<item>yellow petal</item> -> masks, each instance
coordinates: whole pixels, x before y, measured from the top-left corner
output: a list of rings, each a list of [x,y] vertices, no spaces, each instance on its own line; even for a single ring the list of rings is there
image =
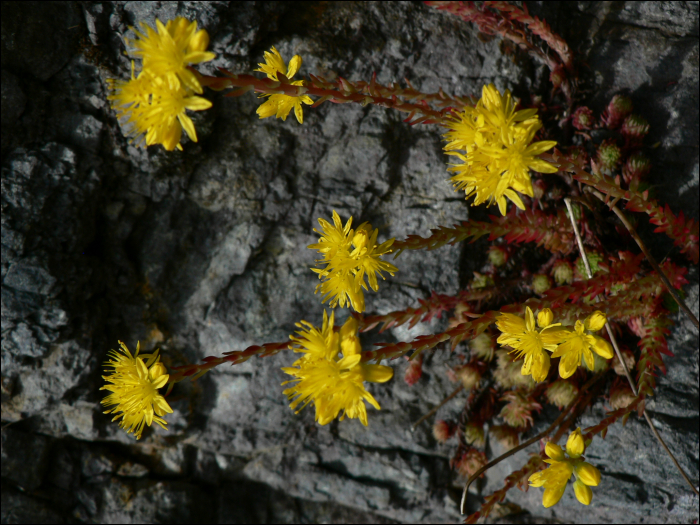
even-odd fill
[[[560,377],[565,379],[573,375],[579,365],[580,361],[580,357],[578,353],[572,351],[563,356],[560,360],[559,369]]]
[[[566,484],[562,487],[557,489],[545,489],[542,503],[545,508],[551,507],[560,501],[561,497],[562,497],[566,487]]]
[[[586,462],[582,462],[575,466],[575,473],[578,478],[584,483],[589,486],[598,486],[600,482],[601,478],[601,473],[597,468]]]
[[[545,447],[545,452],[549,458],[557,461],[561,461],[565,459],[565,456],[563,450],[560,446],[556,444],[548,441]]]
[[[581,504],[588,505],[592,502],[592,490],[587,486],[579,480],[574,482],[574,489],[576,497]]]
[[[591,349],[597,353],[597,354],[606,359],[611,359],[614,355],[612,346],[609,342],[599,336],[591,335],[596,341],[591,345]]]
[[[381,365],[362,365],[364,380],[370,382],[379,383],[383,383],[389,380],[393,377],[393,368],[387,366]]]
[[[296,118],[299,123],[299,124],[303,124],[303,111],[302,106],[300,102],[298,102],[294,104],[294,110]]]
[[[298,55],[294,55],[290,61],[289,66],[287,72],[287,78],[290,79],[297,73],[299,69],[302,64],[302,57]]]

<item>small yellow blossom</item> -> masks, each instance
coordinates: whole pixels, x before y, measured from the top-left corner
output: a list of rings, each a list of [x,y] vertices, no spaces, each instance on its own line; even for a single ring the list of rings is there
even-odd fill
[[[257,109],[257,113],[260,119],[271,117],[273,115],[285,121],[292,108],[299,123],[303,124],[303,115],[302,104],[312,105],[314,102],[309,96],[303,95],[298,97],[282,94],[276,94],[272,95],[264,94],[259,98],[269,97],[270,98]],[[273,80],[278,81],[278,74],[283,74],[289,81],[297,73],[302,63],[302,57],[294,54],[287,67],[278,50],[273,46],[270,52],[264,52],[265,63],[259,63],[260,68],[255,70],[266,74],[268,78]],[[290,85],[299,86],[305,86],[305,80],[292,81]]]
[[[322,281],[316,288],[316,293],[321,292],[323,302],[330,299],[330,307],[351,305],[357,312],[363,312],[365,307],[363,288],[367,290],[369,286],[374,292],[378,290],[377,274],[383,279],[382,270],[392,275],[399,270],[394,265],[380,259],[380,257],[391,252],[390,248],[394,241],[390,239],[381,244],[377,244],[378,230],[371,227],[368,223],[364,223],[355,230],[351,230],[352,216],[343,227],[340,216],[333,210],[333,225],[324,219],[318,218],[323,231],[313,230],[322,235],[318,242],[307,247],[316,250],[324,257],[317,261],[327,266],[322,269],[312,268]]]
[[[465,189],[466,197],[475,196],[473,206],[486,202],[490,205],[496,203],[502,214],[506,213],[507,198],[523,210],[524,206],[517,192],[533,197],[533,189],[529,174],[530,169],[545,173],[557,172],[556,167],[538,158],[540,154],[552,148],[557,143],[553,141],[532,142],[535,134],[542,126],[534,109],[515,111],[515,105],[508,89],[503,96],[493,84],[483,86],[482,97],[474,107],[467,107],[460,113],[454,115],[451,129],[444,136],[448,142],[444,149],[448,154],[457,157],[462,163],[452,165],[448,170],[457,174],[452,177],[456,190]]]
[[[137,50],[133,53],[142,58],[142,71],[135,77],[133,60],[130,81],[107,79],[112,92],[108,97],[120,120],[124,120],[128,135],[136,139],[137,145],[161,144],[169,151],[182,148],[180,141],[183,129],[192,141],[198,142],[194,125],[186,110],[197,111],[209,109],[212,102],[194,95],[203,91],[195,73],[189,69],[188,65],[207,61],[214,58],[216,54],[205,51],[210,38],[205,30],[196,31],[196,22],[190,22],[179,16],[165,25],[156,19],[157,32],[142,23],[145,35],[134,30],[139,39],[129,42]]]
[[[606,315],[600,311],[596,311],[583,321],[577,320],[573,331],[568,331],[562,338],[562,342],[553,354],[552,358],[561,357],[559,365],[559,373],[562,378],[570,377],[581,363],[583,357],[587,367],[591,370],[595,370],[595,360],[592,351],[606,359],[612,359],[613,351],[609,342],[599,336],[589,333],[601,330],[606,322]]]
[[[189,21],[182,17],[178,17],[164,25],[160,20],[156,19],[157,32],[144,23],[140,23],[145,35],[132,28],[138,39],[126,41],[136,49],[134,54],[143,60],[143,70],[148,71],[152,76],[166,79],[171,90],[179,90],[182,83],[190,90],[198,94],[202,94],[202,88],[195,74],[187,68],[189,64],[195,64],[209,61],[215,58],[215,53],[205,51],[209,43],[209,37],[206,30],[197,31],[197,23]]]
[[[554,351],[561,340],[562,335],[569,332],[560,327],[560,323],[552,324],[553,314],[551,310],[547,308],[539,312],[537,319],[537,325],[542,329],[538,331],[535,322],[534,313],[527,306],[524,320],[513,314],[501,313],[496,322],[497,326],[502,333],[497,340],[498,343],[514,348],[510,353],[517,353],[517,358],[524,356],[521,375],[531,375],[536,382],[541,382],[546,379],[550,366],[550,356],[545,350]]]
[[[559,502],[565,490],[568,481],[573,473],[575,477],[574,490],[578,501],[585,505],[589,505],[592,499],[592,492],[589,486],[597,486],[600,482],[601,476],[599,470],[585,461],[582,455],[586,447],[579,428],[568,437],[565,454],[561,447],[551,442],[546,444],[545,452],[550,459],[544,461],[551,465],[546,470],[535,473],[529,477],[529,485],[535,487],[544,487],[543,506],[548,508]]]
[[[393,368],[381,365],[361,364],[361,348],[357,334],[358,324],[354,318],[349,318],[338,333],[333,331],[334,313],[329,317],[324,311],[324,322],[320,330],[304,320],[298,325],[301,329],[296,336],[289,337],[296,343],[294,350],[305,354],[293,366],[282,370],[295,378],[282,384],[294,384],[283,392],[291,401],[290,407],[298,412],[311,402],[316,408],[316,421],[323,426],[339,416],[341,421],[346,417],[360,419],[363,425],[367,425],[366,401],[379,410],[379,405],[372,395],[364,388],[364,382],[387,382],[393,375]],[[341,350],[344,357],[338,356]]]
[[[117,405],[103,413],[117,413],[112,421],[120,419],[119,427],[130,433],[134,433],[136,439],[140,439],[145,423],[149,426],[154,422],[167,430],[166,422],[161,416],[174,412],[158,390],[167,384],[169,377],[165,367],[159,360],[158,351],[139,356],[140,347],[138,343],[134,357],[123,342],[119,341],[120,351],[111,350],[109,354],[111,359],[103,364],[108,372],[111,368],[111,374],[102,377],[108,384],[100,388],[113,392],[100,402],[107,407]]]

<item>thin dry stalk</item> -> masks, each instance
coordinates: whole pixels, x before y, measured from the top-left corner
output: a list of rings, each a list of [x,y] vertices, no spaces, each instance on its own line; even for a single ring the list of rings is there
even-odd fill
[[[679,472],[694,492],[699,495],[698,490],[691,481],[661,437],[660,433],[654,426],[645,408],[643,414],[652,432],[669,456]],[[588,278],[592,279],[592,273],[575,219],[571,203],[569,198],[565,198],[564,200],[567,207],[581,256],[587,272]],[[610,327],[609,323],[606,322],[606,328],[618,359],[622,364],[629,384],[635,396],[638,396],[638,391],[635,383],[632,379],[625,361],[620,351],[615,337]],[[653,265],[662,276],[663,274],[654,261]],[[599,194],[597,197],[604,201],[604,196]],[[652,260],[650,254],[646,256],[651,260]],[[599,300],[597,296],[595,300]]]

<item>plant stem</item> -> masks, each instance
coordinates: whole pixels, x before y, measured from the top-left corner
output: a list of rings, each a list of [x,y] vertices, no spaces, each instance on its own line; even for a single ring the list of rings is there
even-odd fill
[[[672,296],[679,306],[697,328],[700,328],[700,324],[697,318],[678,295],[665,274],[646,247],[641,239],[623,213],[615,204],[617,200],[607,204],[610,209],[614,212],[627,229],[642,251],[651,265],[658,274],[667,290]],[[605,204],[605,197],[595,189],[588,187],[586,190],[592,194]]]
[[[661,437],[660,434],[654,426],[645,408],[643,414],[652,432],[667,453],[682,476],[694,492],[699,495],[698,490],[693,484],[676,459]],[[569,198],[565,198],[564,200],[567,207],[581,256],[587,272],[588,278],[592,279],[592,274],[575,219]],[[608,322],[606,322],[605,326],[618,359],[622,364],[628,381],[635,396],[638,396],[638,391],[636,385],[632,379],[625,361],[620,351],[616,340]],[[641,239],[638,243],[654,267],[666,282],[665,276],[653,259],[642,246]],[[595,190],[591,190],[593,194],[604,202],[604,197]],[[626,225],[632,234],[631,227],[628,222]],[[600,297],[596,296],[597,302]],[[618,217],[622,216],[620,211]]]
[[[602,377],[602,374],[598,374],[588,380],[579,391],[576,398],[564,409],[556,420],[546,429],[527,441],[508,451],[481,468],[469,478],[463,490],[460,507],[461,514],[464,514],[464,507],[468,490],[471,484],[484,472],[504,460],[548,435],[553,429],[563,422],[569,412],[576,404],[585,391]]]

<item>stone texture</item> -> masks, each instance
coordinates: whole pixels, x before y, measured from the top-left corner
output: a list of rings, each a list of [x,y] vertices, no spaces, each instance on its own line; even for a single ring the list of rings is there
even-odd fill
[[[303,71],[368,80],[376,70],[380,83],[408,80],[421,90],[477,95],[486,81],[525,97],[529,91],[547,96],[547,70],[495,39],[480,38],[473,26],[419,3],[161,2],[67,3],[2,3],[2,420],[13,425],[3,430],[2,522],[357,522],[456,522],[461,480],[449,469],[450,445],[436,445],[427,423],[411,434],[408,427],[454,388],[444,374],[450,355],[442,349],[427,358],[423,378],[412,388],[401,381],[406,363],[394,362],[397,380],[369,387],[382,406],[366,429],[354,420],[316,426],[311,409],[294,416],[280,391],[287,354],[217,369],[194,384],[183,381],[173,394],[169,431],[149,430],[137,444],[100,412],[101,361],[118,340],[161,350],[171,366],[259,343],[285,340],[300,318],[318,322],[323,308],[313,291],[317,280],[310,270],[317,217],[329,217],[332,210],[379,227],[382,238],[428,233],[430,228],[483,214],[450,190],[438,127],[405,125],[402,116],[380,108],[325,104],[305,111],[304,125],[256,118],[257,98],[207,93],[215,107],[195,116],[199,143],[185,142],[182,153],[135,149],[124,137],[106,100],[106,78],[126,78],[129,68],[122,41],[130,25],[187,15],[209,31],[217,59],[201,68],[212,75],[218,66],[249,73],[272,44],[287,58],[296,53],[304,57]],[[660,198],[698,219],[698,3],[634,2],[559,4],[534,2],[528,6],[567,39],[582,63],[581,100],[599,114],[614,93],[626,92],[651,125],[652,179]],[[591,522],[687,522],[697,518],[698,503],[641,423],[632,418],[625,427],[616,424],[588,455],[605,473],[585,514],[570,493],[552,510],[541,508],[541,491],[510,492],[508,502],[525,513],[501,519]],[[693,480],[698,480],[698,343],[696,330],[680,315],[669,344],[675,354],[648,410]],[[382,313],[414,305],[432,291],[456,293],[484,263],[485,254],[480,243],[402,254],[400,274],[381,283],[380,294],[367,294],[367,310]],[[524,451],[495,468],[468,498],[470,510],[528,457]],[[405,340],[446,327],[443,319],[424,325],[395,329],[387,337]],[[696,267],[686,292],[691,309],[699,310]],[[600,403],[581,419],[582,426],[600,420],[606,408]],[[464,400],[457,397],[439,411],[438,418],[458,413]],[[660,259],[672,248],[668,240],[653,244]]]

